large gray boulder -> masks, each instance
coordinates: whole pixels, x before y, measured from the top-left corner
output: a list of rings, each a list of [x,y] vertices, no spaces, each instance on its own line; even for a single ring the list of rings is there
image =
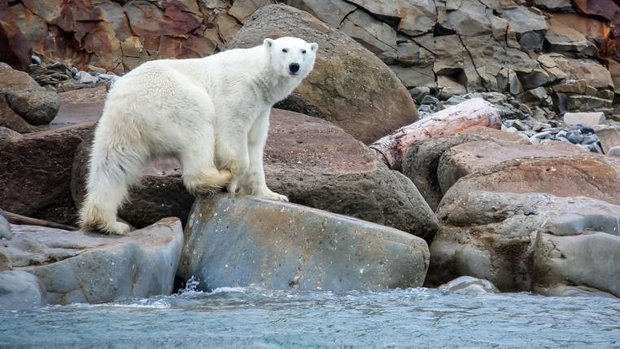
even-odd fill
[[[425,241],[402,231],[347,217],[292,204],[249,198],[234,198],[224,195],[219,195],[212,198],[196,200],[185,230],[186,242],[178,275],[187,280],[193,277],[200,281],[199,288],[205,290],[221,287],[255,286],[271,289],[330,290],[335,291],[417,287],[422,285],[428,265],[428,249]]]
[[[587,197],[561,197],[539,193],[524,193],[494,192],[478,190],[460,193],[453,198],[451,188],[438,211],[438,215],[443,224],[430,247],[431,263],[426,283],[430,286],[436,286],[463,275],[467,275],[492,281],[501,291],[534,291],[547,294],[562,294],[557,289],[568,286],[576,286],[618,295],[618,266],[620,206]]]
[[[14,237],[0,246],[0,254],[8,257],[13,272],[27,272],[37,277],[46,298],[40,303],[63,304],[78,302],[87,303],[97,303],[110,302],[128,297],[145,297],[171,293],[183,243],[183,237],[181,225],[178,219],[167,218],[141,230],[135,231],[126,236],[106,236],[78,231],[74,232],[37,226],[13,225]],[[14,280],[9,288],[26,288],[36,304],[34,281],[21,275],[18,280],[14,274],[0,274],[4,280]]]

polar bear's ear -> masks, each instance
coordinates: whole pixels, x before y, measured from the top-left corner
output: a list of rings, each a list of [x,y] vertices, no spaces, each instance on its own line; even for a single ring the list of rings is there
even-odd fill
[[[269,49],[273,46],[273,42],[275,41],[269,38],[265,38],[263,43],[266,48]]]
[[[311,43],[310,46],[312,51],[315,52],[318,50],[318,44],[316,43]]]

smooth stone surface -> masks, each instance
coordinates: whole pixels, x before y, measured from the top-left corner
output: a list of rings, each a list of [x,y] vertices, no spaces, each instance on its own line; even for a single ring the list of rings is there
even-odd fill
[[[34,275],[28,272],[15,270],[16,271],[0,271],[0,311],[11,310],[22,310],[34,308],[45,304],[46,300],[46,295],[39,282],[38,278]]]
[[[422,285],[428,265],[428,248],[424,240],[398,230],[351,218],[293,204],[248,198],[234,198],[224,195],[219,195],[212,198],[196,200],[185,230],[186,242],[178,275],[187,280],[193,277],[200,282],[199,289],[206,290],[222,287],[255,286],[271,289],[326,290],[335,291],[417,287]]]
[[[0,239],[11,239],[13,235],[10,224],[4,216],[2,210],[0,210]]]
[[[482,296],[480,295],[499,293],[499,291],[492,283],[487,280],[472,277],[468,276],[461,276],[449,282],[438,287],[441,290],[463,295],[474,296]]]
[[[182,228],[179,219],[167,218],[141,230],[131,232],[126,236],[108,236],[78,231],[74,232],[44,227],[21,225],[13,225],[14,237],[6,243],[0,244],[0,253],[10,257],[13,270],[29,272],[38,277],[43,288],[47,294],[46,302],[50,304],[85,303],[99,303],[110,302],[129,297],[146,297],[171,293],[183,243]]]

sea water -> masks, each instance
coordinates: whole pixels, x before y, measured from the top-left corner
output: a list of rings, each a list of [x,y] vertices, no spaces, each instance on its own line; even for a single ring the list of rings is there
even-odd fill
[[[620,348],[620,299],[599,297],[548,297],[522,293],[509,293],[474,296],[460,295],[434,289],[402,289],[371,292],[324,292],[270,291],[251,288],[226,288],[210,292],[186,291],[170,296],[161,296],[144,299],[129,299],[121,302],[97,305],[77,304],[61,306],[48,306],[34,310],[0,312],[0,348],[597,348]]]

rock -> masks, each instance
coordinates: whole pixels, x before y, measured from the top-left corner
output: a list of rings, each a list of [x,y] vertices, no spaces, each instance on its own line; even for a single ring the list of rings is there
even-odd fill
[[[437,213],[444,224],[437,234],[431,246],[431,263],[426,281],[427,286],[439,285],[462,275],[466,275],[489,280],[502,291],[542,291],[533,285],[552,285],[547,280],[557,281],[558,269],[545,269],[543,265],[533,266],[532,261],[540,243],[536,242],[538,236],[584,236],[602,234],[589,231],[606,231],[610,238],[617,239],[619,206],[593,199],[582,197],[569,197],[563,198],[547,194],[531,193],[492,192],[484,190],[471,191],[452,197],[456,200],[444,200]],[[614,262],[609,260],[598,262],[597,255],[614,259],[610,249],[615,243],[599,250],[600,244],[589,245],[585,242],[579,246],[582,253],[592,256],[591,261],[577,261],[563,264],[566,270],[573,268],[586,270],[596,279],[599,272],[608,273],[616,268]],[[576,281],[574,285],[590,286],[608,292],[608,286],[617,283],[617,278],[610,276],[606,284],[589,285],[584,279],[562,279],[566,282]],[[561,263],[561,252],[557,250],[551,254]],[[616,236],[611,235],[616,228]],[[587,251],[598,251],[592,254]]]
[[[457,134],[445,137],[439,137],[421,141],[417,141],[408,147],[403,158],[403,174],[411,179],[426,201],[433,211],[437,208],[443,195],[437,176],[437,169],[439,161],[444,152],[459,144],[486,139],[495,139],[518,143],[530,143],[521,137],[497,130],[481,126],[468,129]]]
[[[466,193],[481,190],[499,192],[528,193],[548,193],[560,197],[571,197],[582,196],[609,202],[620,206],[620,162],[612,158],[583,152],[583,155],[557,156],[550,158],[528,158],[505,161],[497,165],[473,173],[461,179],[449,189],[442,200],[442,205],[450,204],[443,201],[457,199]]]
[[[555,85],[551,88],[557,92],[568,93],[581,94],[585,94],[587,87],[587,81],[583,80],[566,80],[561,83]]]
[[[492,33],[492,28],[490,19],[486,14],[486,6],[480,2],[468,1],[464,1],[458,8],[453,11],[448,12],[444,19],[438,20],[438,24],[445,29],[455,32],[462,36],[478,36]]]
[[[474,141],[456,145],[445,151],[439,160],[437,168],[437,180],[441,189],[444,194],[461,178],[475,172],[495,166],[505,161],[522,159],[541,158],[551,158],[560,156],[583,155],[584,151],[579,147],[574,145],[561,142],[551,142],[538,146],[513,142],[505,142],[493,139]]]
[[[412,183],[402,175],[389,169],[375,159],[374,155],[367,147],[329,122],[292,112],[274,109],[271,116],[270,132],[265,151],[265,170],[267,183],[272,190],[287,195],[292,202],[350,216],[393,227],[430,240],[437,227],[436,217]],[[193,198],[183,187],[180,167],[176,161],[157,162],[145,172],[139,187],[133,187],[130,191],[130,201],[120,210],[120,216],[135,226],[143,226],[165,216],[176,216],[183,220],[187,217]],[[87,169],[88,147],[85,143],[75,157],[71,191],[76,202],[80,203],[84,193],[84,180]]]
[[[615,146],[611,148],[610,148],[606,154],[609,156],[618,157],[620,157],[620,146]]]
[[[588,96],[576,95],[572,95],[568,97],[567,103],[567,107],[569,111],[576,112],[593,112],[602,111],[611,114],[613,111],[612,107],[613,101],[596,97]]]
[[[7,10],[8,2],[2,2],[0,5],[0,62],[4,62],[8,64],[13,68],[18,70],[25,71],[29,65],[32,48],[28,40],[22,33],[16,24],[14,19]]]
[[[546,222],[538,236],[534,245],[533,262],[533,289],[539,293],[546,293],[547,289],[562,286],[582,285],[612,294],[620,298],[620,280],[617,276],[620,259],[620,207],[615,205],[614,210],[602,210],[590,211],[582,209],[556,216]]]
[[[468,276],[461,276],[449,282],[438,287],[441,290],[447,291],[453,293],[470,296],[480,296],[490,294],[499,293],[499,290],[490,282],[488,280],[480,279]]]
[[[342,0],[331,0],[326,2],[310,0],[287,0],[282,2],[299,9],[310,13],[333,28],[339,28],[346,16],[359,9],[356,5]]]
[[[609,127],[604,127],[596,130],[596,134],[602,147],[605,154],[609,154],[609,151],[614,147],[620,147],[620,133],[617,129]]]
[[[346,34],[357,41],[363,46],[378,56],[383,59],[392,58],[396,55],[395,51],[397,42],[397,33],[392,27],[374,18],[363,11],[359,10],[351,13],[344,18],[340,28]]]
[[[556,287],[546,288],[540,291],[543,291],[545,295],[553,297],[603,297],[616,298],[615,296],[609,293],[598,290],[585,286],[567,286],[561,285]]]
[[[32,125],[39,125],[48,124],[55,116],[58,111],[59,105],[58,98],[55,92],[47,90],[38,85],[29,75],[23,72],[14,70],[4,63],[0,63],[0,94],[6,95],[6,101],[12,110],[21,116]]]
[[[44,219],[72,225],[74,221],[75,209],[70,193],[71,174],[69,170],[72,165],[75,151],[86,135],[91,132],[93,124],[51,131],[31,133],[12,140],[0,143],[0,172],[0,201],[0,207],[8,211],[31,217]]]
[[[594,31],[590,32],[587,27],[576,24],[584,21],[588,24],[600,27],[602,23],[595,20],[586,18],[575,14],[558,14],[551,16],[548,20],[548,25],[549,29],[545,37],[551,51],[561,53],[567,54],[578,57],[596,57],[599,51],[595,43],[587,38],[595,38],[596,33]],[[605,28],[599,28],[602,33]],[[605,40],[603,37],[600,42]]]
[[[506,7],[502,14],[509,24],[507,34],[508,40],[513,39],[517,41],[523,49],[530,50],[541,50],[547,29],[545,17],[527,7],[521,6]]]
[[[97,82],[98,81],[97,77],[94,76],[86,72],[82,71],[78,72],[75,78],[78,82],[79,83],[93,84]]]
[[[234,2],[232,7],[228,10],[228,14],[236,18],[239,22],[243,23],[247,18],[259,8],[273,3],[271,0],[241,0]]]
[[[2,210],[0,210],[0,239],[4,239],[8,240],[12,238],[13,235],[10,224],[4,216]]]
[[[94,123],[99,119],[102,113],[105,100],[107,96],[106,87],[101,85],[95,87],[58,93],[60,104],[59,111],[55,119],[51,122],[50,127],[54,129],[85,123]]]
[[[0,92],[0,127],[9,129],[19,133],[23,133],[34,132],[40,130],[36,127],[31,125],[27,122],[11,108],[6,100],[6,96]]]
[[[575,0],[573,2],[576,9],[580,12],[584,13],[588,15],[596,16],[606,18],[609,22],[613,21],[618,17],[616,17],[620,11],[620,7],[612,0],[599,0],[595,1],[583,0]]]
[[[397,1],[381,0],[377,1],[369,0],[350,0],[349,2],[353,3],[361,7],[380,18],[385,18],[386,22],[396,24],[398,31],[402,32],[411,36],[417,36],[432,31],[437,18],[437,12],[435,2],[428,0],[415,1],[415,2],[401,0]]]
[[[585,80],[588,85],[598,89],[613,88],[614,84],[611,78],[610,72],[603,66],[599,63],[595,61],[587,59],[572,59],[559,54],[552,53],[538,56],[538,60],[544,66],[548,67],[547,71],[554,75],[554,67],[559,70],[557,77],[560,78],[564,77],[571,80]]]
[[[556,11],[561,12],[572,10],[572,4],[570,0],[534,0],[534,5],[541,8],[552,11]]]
[[[89,303],[100,303],[116,301],[128,297],[146,297],[172,293],[174,278],[180,258],[183,241],[181,224],[177,219],[169,218],[160,221],[144,229],[132,232],[128,236],[114,237],[33,226],[12,226],[15,234],[12,240],[0,246],[0,252],[8,255],[12,260],[14,270],[32,273],[38,278],[47,295],[46,300],[48,304]]]
[[[604,113],[600,112],[578,112],[576,113],[566,113],[563,117],[563,121],[568,125],[578,125],[587,126],[606,125],[607,121]]]
[[[321,117],[334,122],[356,138],[366,143],[373,141],[399,127],[417,120],[416,109],[407,90],[393,73],[378,58],[342,33],[330,28],[307,13],[284,5],[270,5],[259,9],[248,19],[243,28],[229,44],[229,48],[242,47],[249,47],[261,44],[264,38],[289,35],[298,36],[310,42],[317,42],[320,46],[315,67],[312,73],[292,95],[279,105],[283,108]]]
[[[29,272],[16,270],[14,271],[0,271],[0,311],[14,310],[26,310],[41,306],[46,303],[46,297],[45,290],[41,288],[38,278]]]
[[[227,196],[220,195],[213,198],[197,200],[192,210],[185,233],[187,241],[184,248],[179,274],[185,280],[194,277],[200,281],[199,289],[209,290],[221,287],[239,287],[256,286],[269,289],[286,289],[340,291],[420,287],[425,277],[429,257],[426,243],[421,239],[394,229],[306,207],[285,203],[249,198],[234,199]]]

